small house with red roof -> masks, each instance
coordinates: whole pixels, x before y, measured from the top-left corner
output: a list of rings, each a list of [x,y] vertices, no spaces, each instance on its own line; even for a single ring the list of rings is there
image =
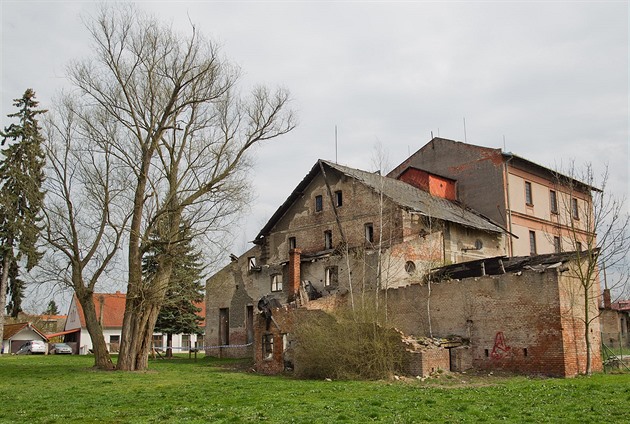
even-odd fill
[[[24,342],[31,340],[40,340],[47,343],[48,339],[40,329],[39,329],[30,322],[21,322],[23,323],[5,324],[4,329],[2,345],[2,353],[16,353],[17,351]]]
[[[126,294],[118,291],[114,293],[93,293],[93,299],[98,320],[102,327],[105,341],[111,353],[118,353],[122,330],[126,299]],[[79,354],[87,354],[94,347],[87,329],[83,309],[74,295],[70,306],[64,331],[55,335],[63,335],[66,343],[76,343]],[[172,337],[172,346],[175,353],[189,350],[192,347],[203,347],[203,335],[187,334],[177,334]],[[166,334],[154,334],[153,343],[156,348],[163,350],[166,346]],[[198,314],[205,319],[205,303],[201,302],[195,305],[202,309]],[[204,329],[204,322],[199,325]]]

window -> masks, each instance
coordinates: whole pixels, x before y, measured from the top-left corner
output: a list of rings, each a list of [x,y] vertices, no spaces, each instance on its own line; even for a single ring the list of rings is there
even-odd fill
[[[195,344],[195,348],[200,349],[204,347],[204,340],[203,335],[197,335],[197,338]]]
[[[526,204],[530,206],[534,205],[533,204],[532,191],[532,187],[530,182],[525,182],[525,196]]]
[[[557,199],[556,192],[552,190],[550,190],[550,209],[551,213],[557,214],[558,212]]]
[[[267,360],[271,360],[273,357],[273,344],[274,346],[273,334],[265,334],[264,333],[262,342],[263,348],[263,359]]]
[[[290,251],[296,248],[296,237],[289,237],[288,242],[289,247],[289,251]]]
[[[368,223],[364,225],[365,233],[365,240],[370,243],[373,243],[374,239],[374,232],[373,225],[372,223]]]
[[[191,344],[190,339],[190,335],[188,334],[183,334],[181,340],[181,346],[183,351],[188,351],[190,348]]]
[[[161,334],[154,334],[152,338],[152,343],[154,348],[157,349],[162,349],[163,345],[163,335]]]
[[[120,335],[110,335],[109,339],[110,347],[109,345],[109,350],[111,353],[115,353],[119,352],[120,339]]]
[[[537,254],[536,241],[536,236],[535,231],[529,231],[530,252],[530,255],[535,255]]]
[[[338,268],[335,266],[331,267],[327,267],[325,270],[325,278],[324,285],[327,287],[333,286],[337,285],[338,279]]]
[[[561,241],[560,237],[556,236],[554,236],[554,252],[556,253],[560,253],[561,251]]]
[[[248,257],[248,271],[250,271],[254,270],[257,266],[256,257]]]
[[[413,275],[414,274],[416,270],[416,266],[414,262],[412,261],[407,261],[405,265],[405,270],[409,275]]]
[[[325,244],[324,249],[327,250],[331,249],[333,248],[333,244],[332,231],[329,230],[324,232]]]
[[[283,287],[283,281],[282,274],[275,274],[271,276],[271,291],[273,292],[282,291]]]
[[[335,206],[337,207],[341,207],[343,204],[342,191],[336,191],[335,194]]]
[[[315,211],[317,212],[321,212],[323,209],[323,199],[321,195],[317,195],[315,198]]]
[[[578,200],[576,198],[572,198],[572,217],[577,220],[579,220],[579,219]]]
[[[582,251],[582,243],[578,241],[576,243],[576,251]]]

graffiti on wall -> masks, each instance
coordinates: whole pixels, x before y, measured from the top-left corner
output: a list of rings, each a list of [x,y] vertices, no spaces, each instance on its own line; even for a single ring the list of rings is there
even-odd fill
[[[494,359],[501,359],[505,357],[510,351],[511,347],[507,345],[503,332],[496,332],[494,346],[491,353],[491,357]]]

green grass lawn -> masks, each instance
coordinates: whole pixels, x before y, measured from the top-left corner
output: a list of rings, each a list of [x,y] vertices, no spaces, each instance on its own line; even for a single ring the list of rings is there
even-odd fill
[[[452,423],[467,422],[584,422],[627,422],[630,418],[630,374],[597,375],[590,378],[558,379],[488,376],[446,373],[423,382],[415,379],[387,382],[321,381],[303,381],[281,376],[269,377],[233,369],[234,362],[205,358],[194,361],[182,358],[150,361],[150,371],[133,373],[93,371],[90,367],[94,360],[89,356],[0,356],[0,423],[60,423],[73,422],[126,423],[215,422],[220,423],[275,422],[290,423],[385,422],[389,423],[448,422]]]

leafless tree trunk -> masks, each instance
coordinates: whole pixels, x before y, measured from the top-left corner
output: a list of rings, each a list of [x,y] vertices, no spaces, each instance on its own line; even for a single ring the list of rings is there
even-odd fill
[[[604,266],[613,271],[615,281],[609,284],[609,288],[621,288],[627,285],[629,279],[627,261],[630,250],[630,218],[625,207],[625,201],[607,192],[608,172],[607,167],[599,179],[595,174],[592,165],[588,164],[578,170],[573,163],[568,170],[557,176],[556,195],[559,207],[557,213],[560,242],[565,250],[576,252],[575,265],[569,268],[571,275],[579,284],[578,303],[573,306],[581,313],[576,317],[584,323],[584,341],[586,348],[586,360],[585,373],[589,376],[592,372],[592,349],[591,330],[592,324],[599,316],[600,282],[600,270]]]
[[[116,5],[116,9],[105,7],[88,24],[94,47],[94,59],[73,64],[70,69],[71,80],[84,98],[92,103],[94,108],[118,123],[117,132],[101,139],[133,176],[132,208],[128,239],[128,286],[118,366],[121,370],[146,369],[154,325],[172,272],[172,253],[179,240],[181,222],[189,222],[198,234],[220,230],[225,219],[238,212],[246,198],[245,171],[248,151],[258,143],[289,132],[294,126],[294,116],[287,110],[288,92],[281,90],[271,94],[266,88],[258,88],[245,100],[236,94],[237,69],[220,57],[216,47],[197,33],[193,25],[190,37],[182,37],[167,26],[127,6]],[[164,225],[165,249],[158,259],[158,271],[149,282],[142,279],[142,261],[150,235],[157,225]]]
[[[96,367],[111,370],[113,366],[95,310],[93,295],[96,286],[112,262],[118,249],[128,215],[123,208],[129,204],[123,197],[128,186],[125,175],[121,173],[115,159],[109,150],[101,150],[95,139],[101,134],[113,131],[115,127],[107,117],[85,114],[83,107],[66,98],[57,107],[57,115],[51,115],[46,124],[47,138],[46,149],[48,170],[45,185],[47,192],[47,200],[44,207],[45,229],[44,239],[50,247],[40,265],[46,280],[57,282],[62,286],[73,290],[83,310],[87,329],[92,340]]]

